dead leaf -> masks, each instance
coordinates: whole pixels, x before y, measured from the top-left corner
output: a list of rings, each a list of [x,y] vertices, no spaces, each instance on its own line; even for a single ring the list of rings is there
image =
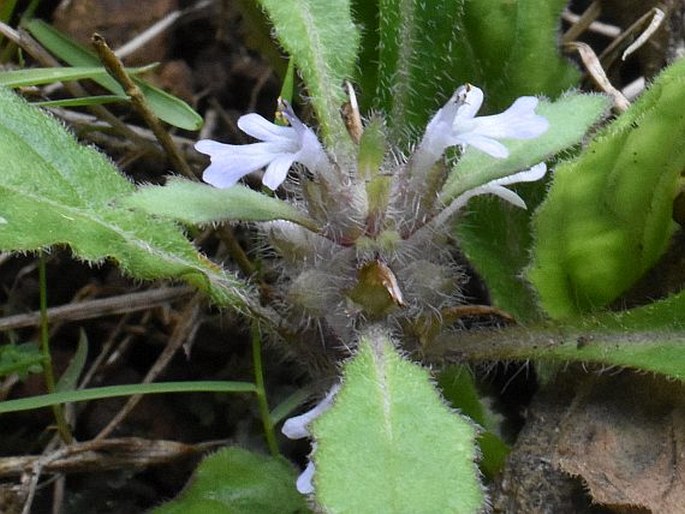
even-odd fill
[[[114,49],[126,43],[156,22],[178,8],[178,0],[73,0],[69,2],[62,2],[56,11],[54,17],[55,27],[69,34],[89,48],[91,35],[96,32],[103,35]],[[158,61],[163,61],[168,53],[170,42],[168,32],[163,32],[126,60],[126,64],[131,66],[147,64]]]
[[[685,510],[685,385],[656,377],[624,372],[617,376],[601,376],[590,379],[582,386],[560,425],[560,434],[552,463],[571,475],[582,477],[595,502],[625,511],[636,512],[635,507],[656,513],[676,513]]]

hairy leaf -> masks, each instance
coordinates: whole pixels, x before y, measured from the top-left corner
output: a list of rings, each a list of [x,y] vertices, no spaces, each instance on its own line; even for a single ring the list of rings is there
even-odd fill
[[[32,251],[55,245],[69,245],[76,257],[95,263],[112,258],[131,276],[142,279],[183,279],[206,291],[220,304],[244,305],[247,287],[196,252],[177,226],[170,222],[153,219],[149,215],[116,206],[115,201],[131,194],[135,187],[121,175],[104,156],[93,149],[79,145],[61,125],[38,109],[28,105],[12,92],[0,88],[0,105],[3,115],[0,125],[0,152],[3,156],[3,172],[0,176],[0,248],[4,251]]]
[[[465,35],[482,81],[479,86],[488,92],[490,109],[496,111],[503,109],[516,97],[528,94],[540,94],[554,96],[575,85],[579,77],[578,71],[559,55],[558,42],[561,12],[569,3],[565,0],[519,0],[512,2],[503,2],[499,0],[464,0],[463,5],[464,12],[463,19]]]
[[[486,90],[489,111],[502,110],[514,98],[523,94],[538,94],[557,95],[574,84],[578,74],[571,66],[559,57],[554,36],[558,26],[560,12],[567,3],[563,0],[520,0],[516,2],[502,2],[498,0],[437,0],[430,2],[415,0],[379,0],[379,28],[380,38],[377,55],[364,57],[378,62],[378,76],[375,94],[377,98],[376,107],[388,113],[392,139],[399,143],[408,141],[410,135],[422,130],[431,114],[439,108],[459,85],[470,82]],[[362,62],[361,69],[366,70],[369,64]],[[363,13],[368,18],[371,14],[365,9]],[[362,83],[369,84],[366,76]],[[367,27],[371,20],[365,19]]]
[[[447,408],[430,381],[428,373],[417,365],[401,358],[386,335],[380,332],[372,332],[361,338],[358,354],[346,364],[343,374],[343,383],[333,406],[311,425],[317,445],[314,453],[316,500],[326,512],[382,513],[431,513],[435,512],[476,513],[482,508],[484,499],[475,465],[475,428],[469,421]]]
[[[360,48],[356,72],[354,80],[355,84],[361,91],[358,99],[362,112],[368,112],[374,103],[379,70],[378,49],[380,37],[379,28],[379,9],[378,0],[351,0],[352,6],[352,11],[356,25],[360,28]]]
[[[543,325],[510,328],[497,331],[474,331],[466,333],[442,335],[426,353],[428,360],[433,362],[456,359],[460,361],[525,360],[533,359],[538,361],[559,363],[569,361],[594,363],[608,367],[615,366],[631,368],[658,373],[681,380],[685,380],[685,323],[681,314],[685,308],[685,292],[676,295],[649,305],[617,313],[610,312],[585,316],[576,320]]]
[[[539,313],[532,289],[521,276],[525,267],[529,264],[529,254],[532,243],[529,226],[529,219],[534,208],[543,198],[545,191],[544,183],[520,185],[517,190],[526,200],[529,210],[522,210],[498,199],[482,197],[471,200],[467,209],[456,228],[461,248],[475,269],[485,281],[493,304],[509,312],[521,321],[536,319]],[[587,129],[596,122],[608,107],[608,99],[598,95],[568,94],[554,102],[542,101],[537,111],[549,120],[551,126],[545,134],[533,140],[525,141],[511,141],[506,144],[512,150],[509,159],[496,159],[476,150],[468,149],[453,171],[442,193],[445,199],[450,199],[471,188],[493,179],[498,178],[545,159],[569,146],[580,142]]]
[[[203,460],[186,490],[176,499],[152,511],[155,514],[221,514],[225,513],[238,514],[292,514],[309,512],[304,499],[295,489],[296,476],[293,468],[285,460],[256,454],[240,448],[225,448]]]
[[[294,61],[301,73],[307,87],[323,133],[324,139],[332,146],[336,143],[336,139],[342,137],[347,138],[347,133],[339,113],[340,108],[346,99],[342,84],[344,79],[352,77],[358,48],[359,33],[352,21],[349,0],[340,0],[333,2],[322,0],[259,0],[273,22],[278,39]]]
[[[174,219],[189,224],[204,224],[228,220],[253,221],[265,221],[279,219],[288,220],[316,230],[316,223],[291,205],[277,198],[267,196],[240,185],[222,189],[180,178],[174,177],[164,186],[146,186],[141,188],[129,198],[124,200],[124,204],[144,211],[151,214]]]
[[[680,176],[685,166],[685,113],[681,107],[685,102],[685,60],[681,60],[664,71],[634,105],[597,136],[578,158],[557,168],[549,195],[534,217],[535,242],[533,260],[528,276],[540,295],[541,306],[553,317],[564,318],[605,306],[625,291],[653,266],[666,249],[674,227],[672,216],[673,201],[678,193]]]

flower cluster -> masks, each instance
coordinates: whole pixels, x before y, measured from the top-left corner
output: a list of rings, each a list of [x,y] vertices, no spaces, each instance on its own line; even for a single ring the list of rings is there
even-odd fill
[[[313,326],[329,348],[348,339],[362,323],[395,316],[404,318],[394,326],[406,326],[432,315],[461,301],[460,271],[448,246],[437,242],[441,234],[430,223],[438,226],[476,195],[493,194],[520,208],[526,208],[524,200],[506,186],[541,179],[548,169],[544,163],[471,188],[442,206],[436,199],[440,194],[438,182],[445,183],[447,166],[437,166],[448,148],[472,148],[500,160],[509,156],[506,140],[534,139],[548,130],[549,122],[535,111],[539,101],[533,97],[521,97],[502,113],[489,116],[476,116],[483,102],[483,91],[472,85],[461,86],[429,122],[421,140],[408,160],[394,159],[392,153],[382,148],[361,173],[359,154],[333,155],[334,149],[325,150],[312,130],[301,122],[286,102],[280,109],[289,126],[279,126],[254,113],[240,117],[238,127],[259,141],[248,145],[228,145],[209,140],[198,141],[195,149],[211,157],[211,165],[204,171],[203,180],[219,188],[231,187],[246,174],[265,168],[262,183],[273,191],[281,185],[295,163],[309,171],[301,176],[300,189],[292,188],[287,193],[322,229],[318,232],[278,219],[261,226],[271,245],[278,250],[284,262],[281,298],[286,300],[285,316],[291,316],[303,331]],[[282,432],[290,438],[310,437],[309,425],[333,404],[337,386],[313,410],[285,422]],[[296,483],[300,493],[313,493],[314,465],[311,461]],[[368,123],[368,134],[383,124]]]
[[[293,163],[300,163],[313,172],[327,162],[327,156],[321,144],[312,130],[301,122],[287,103],[283,102],[281,113],[291,126],[279,126],[254,113],[242,116],[238,121],[238,128],[261,142],[244,145],[223,144],[212,140],[199,140],[194,147],[200,152],[210,156],[212,164],[204,171],[203,180],[216,187],[223,188],[234,186],[239,179],[250,173],[266,167],[262,182],[267,187],[275,191],[285,180]],[[438,161],[448,147],[458,146],[464,148],[470,146],[497,158],[506,158],[510,153],[500,139],[534,139],[548,130],[548,120],[534,112],[539,100],[534,97],[520,97],[505,111],[496,115],[476,117],[477,113],[482,106],[484,95],[480,88],[467,84],[459,88],[445,105],[434,116],[429,123],[414,158],[429,166]],[[477,188],[464,198],[487,193],[495,194],[519,207],[525,206],[520,198],[502,186],[539,179],[547,169],[538,164],[526,172],[518,173],[502,179],[498,179]]]

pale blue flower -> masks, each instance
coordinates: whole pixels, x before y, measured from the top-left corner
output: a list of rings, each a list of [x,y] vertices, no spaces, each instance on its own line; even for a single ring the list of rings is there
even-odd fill
[[[482,90],[475,86],[468,84],[459,88],[445,105],[434,116],[429,123],[418,149],[424,162],[436,162],[447,148],[453,146],[467,147],[472,146],[496,158],[507,158],[510,152],[499,139],[533,139],[544,133],[550,127],[547,119],[535,113],[538,102],[537,98],[529,96],[520,97],[505,111],[497,115],[475,117],[482,104],[484,96]]]
[[[312,481],[314,475],[315,469],[315,465],[310,459],[305,469],[298,477],[296,483],[296,490],[302,494],[310,494],[314,493],[314,487]]]
[[[547,168],[546,164],[542,162],[528,169],[508,176],[493,180],[481,186],[468,190],[456,198],[450,208],[453,211],[457,210],[464,206],[470,198],[486,194],[492,194],[497,196],[520,208],[526,209],[526,205],[523,199],[519,195],[503,186],[526,182],[533,182],[539,180],[546,174]]]
[[[297,161],[312,171],[327,162],[327,157],[314,132],[300,121],[287,103],[283,102],[284,108],[282,112],[291,126],[280,126],[270,122],[258,114],[253,113],[242,116],[238,121],[238,127],[244,132],[262,142],[243,145],[224,144],[208,139],[198,141],[195,145],[196,150],[210,156],[211,164],[205,170],[203,174],[204,181],[218,188],[227,188],[236,184],[238,180],[249,173],[267,167],[262,180],[264,185],[272,190],[276,189],[283,183],[291,166]]]
[[[309,425],[331,407],[335,396],[340,388],[339,384],[335,384],[331,389],[323,400],[310,410],[300,415],[286,420],[281,430],[284,435],[290,439],[299,439],[311,436]],[[296,486],[298,491],[303,494],[310,494],[314,492],[314,487],[312,481],[315,470],[315,466],[311,459],[310,459],[305,469],[297,479]],[[312,446],[312,454],[317,448],[315,442]]]

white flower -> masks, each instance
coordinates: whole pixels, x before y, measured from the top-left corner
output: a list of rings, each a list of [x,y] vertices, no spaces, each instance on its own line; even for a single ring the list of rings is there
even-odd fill
[[[446,148],[458,145],[462,147],[472,146],[496,158],[507,158],[510,152],[498,139],[530,139],[538,137],[548,129],[549,125],[547,119],[534,113],[538,103],[538,98],[528,96],[520,97],[505,111],[496,115],[475,117],[482,104],[484,96],[482,90],[472,85],[468,84],[459,88],[445,105],[435,115],[429,123],[418,151],[426,154],[422,157],[431,161],[431,165],[438,160]]]
[[[284,435],[290,439],[299,439],[312,436],[309,430],[309,425],[332,406],[334,398],[340,388],[339,384],[335,384],[331,389],[323,400],[322,400],[312,409],[298,416],[286,420],[281,430]],[[297,490],[303,494],[310,494],[314,492],[312,480],[315,470],[314,463],[310,460],[305,469],[298,478],[296,484]],[[312,444],[312,453],[316,450],[316,445]]]
[[[283,102],[283,116],[291,123],[289,127],[275,125],[258,114],[253,113],[242,116],[238,121],[238,127],[244,132],[262,142],[243,145],[229,145],[206,139],[198,141],[195,145],[196,150],[210,156],[211,164],[205,170],[203,174],[204,181],[218,188],[227,188],[235,185],[240,178],[265,166],[267,167],[262,183],[273,191],[283,183],[292,164],[297,161],[313,171],[319,166],[326,162],[326,155],[314,132],[301,122],[287,103]]]
[[[545,174],[547,170],[546,164],[542,162],[526,170],[501,178],[493,180],[481,186],[469,190],[458,196],[450,206],[450,210],[454,212],[464,206],[470,198],[485,194],[493,194],[500,197],[514,205],[520,208],[526,209],[526,204],[520,196],[503,186],[524,182],[532,182],[541,179]]]

